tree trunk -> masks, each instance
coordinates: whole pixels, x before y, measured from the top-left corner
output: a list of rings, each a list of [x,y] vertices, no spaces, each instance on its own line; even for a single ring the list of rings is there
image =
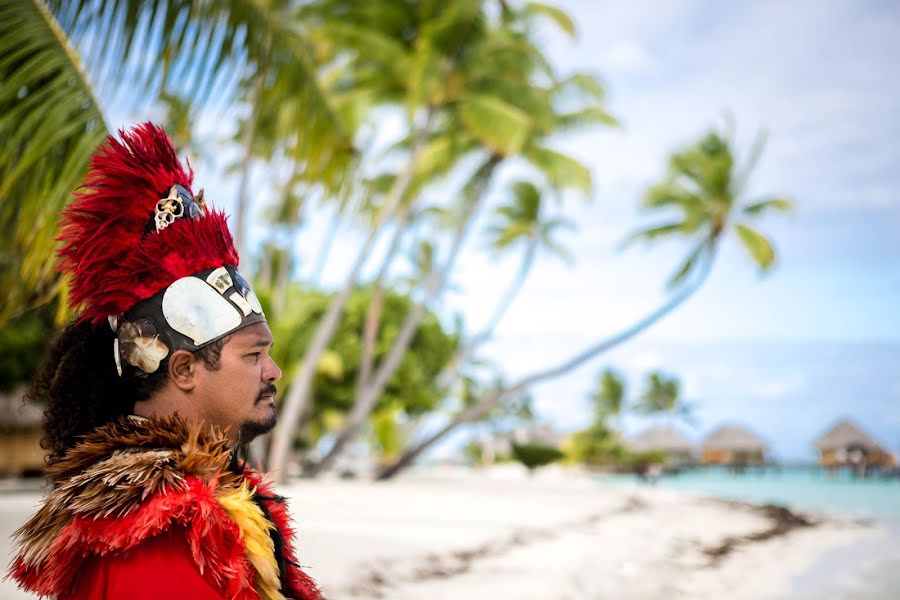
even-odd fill
[[[316,257],[316,261],[312,275],[312,286],[317,288],[320,284],[322,273],[330,253],[341,219],[341,211],[340,207],[335,207],[335,212],[331,219],[322,244]]]
[[[530,241],[516,275],[511,285],[506,292],[482,331],[472,337],[470,341],[459,350],[450,362],[450,368],[441,380],[440,387],[445,388],[453,384],[463,366],[482,344],[486,343],[492,336],[498,324],[522,288],[533,266],[538,246],[539,239],[535,238]]]
[[[273,306],[279,311],[283,310],[289,284],[293,261],[296,237],[294,232],[301,220],[300,215],[303,208],[302,202],[290,216],[288,222],[289,239],[283,259],[279,263],[274,285]],[[283,202],[290,202],[290,195],[300,174],[300,163],[295,159],[292,166],[292,170],[285,189]]]
[[[579,367],[586,362],[641,333],[679,306],[697,291],[707,279],[713,263],[716,247],[714,238],[708,244],[705,254],[705,261],[695,283],[686,287],[655,311],[624,330],[591,346],[559,364],[524,377],[516,384],[489,394],[455,417],[437,432],[429,436],[406,451],[392,464],[382,469],[376,476],[377,481],[389,479],[405,468],[426,450],[460,425],[473,421],[481,417],[508,398],[520,394],[535,384],[561,376]]]
[[[389,380],[399,366],[426,311],[428,306],[439,294],[445,286],[447,279],[483,199],[488,185],[497,166],[503,159],[498,155],[492,155],[489,159],[479,170],[480,179],[466,208],[466,212],[460,222],[446,260],[442,267],[432,272],[426,284],[426,292],[423,298],[406,317],[397,336],[385,360],[379,367],[370,386],[365,389],[363,393],[358,394],[345,428],[339,433],[332,447],[319,463],[309,468],[307,474],[313,476],[330,468],[347,444],[357,437]]]
[[[487,341],[492,335],[497,326],[522,288],[533,266],[539,242],[539,237],[530,239],[515,279],[496,308],[482,332],[473,339],[471,352],[475,350],[477,346]]]
[[[374,350],[380,325],[384,301],[384,284],[397,253],[402,239],[410,223],[407,210],[404,214],[398,215],[398,222],[388,250],[373,286],[373,295],[367,311],[362,338],[362,346],[356,384],[355,393],[357,397],[369,385],[374,358]],[[354,404],[359,400],[355,397]]]
[[[300,362],[298,375],[288,391],[278,425],[274,430],[270,454],[271,468],[280,482],[284,480],[286,463],[295,427],[308,403],[318,362],[335,333],[344,307],[357,282],[360,272],[383,225],[396,211],[413,177],[419,155],[429,132],[433,114],[429,110],[421,128],[417,131],[407,163],[391,189],[386,202],[355,261],[341,290],[333,298],[314,335],[311,343]]]
[[[248,198],[248,190],[252,173],[253,147],[255,142],[260,98],[262,91],[265,70],[263,65],[259,65],[255,76],[254,93],[251,97],[252,105],[244,133],[243,148],[243,167],[239,184],[235,218],[235,245],[239,255],[246,260],[250,259],[246,252],[246,238]],[[249,275],[245,270],[244,275]]]

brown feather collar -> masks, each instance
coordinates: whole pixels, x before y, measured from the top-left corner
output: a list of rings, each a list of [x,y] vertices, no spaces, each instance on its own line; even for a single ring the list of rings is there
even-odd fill
[[[219,431],[207,426],[190,426],[178,416],[152,419],[130,416],[105,425],[88,434],[59,461],[50,467],[47,472],[53,488],[38,511],[15,533],[19,557],[28,568],[38,567],[46,558],[52,544],[63,528],[77,516],[98,518],[124,516],[135,510],[149,496],[168,488],[183,489],[187,476],[193,476],[205,483],[214,483],[217,488],[226,487],[237,488],[240,484],[238,476],[228,469],[230,454],[226,439]]]

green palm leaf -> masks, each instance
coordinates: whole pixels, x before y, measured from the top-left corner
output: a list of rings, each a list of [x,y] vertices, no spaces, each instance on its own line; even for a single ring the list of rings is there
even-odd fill
[[[520,151],[527,138],[533,122],[527,114],[515,106],[493,96],[470,94],[462,99],[459,109],[460,117],[472,135],[492,150],[502,156],[514,155]]]
[[[269,59],[279,67],[269,90],[293,101],[272,116],[286,138],[297,140],[290,153],[317,176],[339,178],[341,169],[351,168],[353,155],[349,135],[318,84],[313,49],[289,20],[288,3],[259,0],[195,3],[182,0],[124,0],[104,2],[81,0],[0,0],[0,138],[5,141],[0,153],[0,252],[0,283],[3,287],[0,324],[14,312],[45,301],[59,289],[52,258],[55,218],[86,171],[88,158],[108,131],[99,97],[126,109],[146,106],[171,88],[190,103],[201,103],[213,97],[221,103],[234,95],[234,78],[243,62],[252,70]]]
[[[542,16],[553,22],[557,27],[570,36],[574,37],[576,34],[576,25],[569,15],[564,11],[554,6],[542,3],[530,2],[524,6],[523,10],[526,15],[533,16]]]
[[[523,157],[540,170],[547,178],[553,188],[559,190],[568,188],[575,189],[586,195],[590,194],[592,179],[590,169],[582,163],[571,157],[541,145],[535,144],[530,144],[523,149]]]
[[[739,224],[735,224],[735,229],[741,242],[761,271],[766,271],[772,267],[775,261],[775,252],[771,243],[764,235],[745,225]]]
[[[769,211],[788,212],[791,208],[791,202],[781,197],[770,197],[742,206],[738,194],[753,166],[758,161],[763,147],[764,134],[757,135],[747,164],[742,167],[740,177],[735,174],[739,170],[735,164],[731,140],[715,131],[710,131],[694,144],[673,154],[669,160],[668,171],[663,181],[649,189],[642,202],[642,208],[649,211],[680,212],[678,220],[636,231],[626,239],[626,244],[638,239],[653,241],[670,237],[687,235],[695,238],[695,246],[667,283],[670,289],[677,288],[697,270],[705,253],[713,256],[723,235],[738,216],[755,217]],[[736,224],[734,230],[756,264],[765,272],[775,264],[775,252],[770,242],[761,234],[743,224]]]
[[[595,420],[602,423],[607,417],[619,415],[624,408],[625,394],[625,382],[621,375],[611,369],[606,369],[597,376],[594,390],[590,393],[590,398],[594,406]]]
[[[699,260],[704,252],[709,250],[709,246],[707,242],[703,241],[695,247],[682,264],[670,278],[666,284],[668,289],[672,290],[678,287],[687,280],[688,276],[695,270]]]
[[[744,207],[741,211],[747,215],[759,215],[772,210],[786,213],[792,211],[792,205],[790,201],[784,198],[769,198],[769,199],[758,201]]]
[[[0,139],[5,140],[0,150],[0,281],[3,301],[0,307],[0,323],[29,305],[48,300],[57,289],[52,253],[57,212],[86,169],[88,158],[107,132],[101,111],[77,54],[48,9],[42,3],[0,0],[0,115]]]
[[[666,237],[674,233],[683,233],[685,229],[683,220],[674,222],[659,225],[653,226],[641,229],[630,234],[623,242],[623,247],[636,241],[641,240],[652,242],[658,238]]]

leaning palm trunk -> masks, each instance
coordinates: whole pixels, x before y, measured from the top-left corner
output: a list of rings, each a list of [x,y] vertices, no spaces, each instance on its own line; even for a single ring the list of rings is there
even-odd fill
[[[521,290],[533,266],[539,241],[538,237],[534,237],[529,242],[515,278],[496,308],[483,331],[473,338],[469,352],[473,352],[482,344],[491,338],[497,326]]]
[[[317,255],[316,260],[311,279],[313,288],[320,286],[320,280],[332,248],[341,220],[341,208],[337,206],[330,222],[321,246]]]
[[[429,131],[433,113],[428,112],[422,126],[416,133],[406,166],[397,178],[379,215],[349,272],[342,289],[334,296],[314,335],[311,343],[301,360],[298,374],[286,397],[279,424],[274,431],[270,453],[270,467],[280,480],[284,480],[286,463],[295,428],[308,403],[318,362],[331,340],[338,326],[343,309],[356,284],[363,266],[383,225],[397,210],[415,172],[416,164]]]
[[[425,451],[459,426],[480,419],[505,400],[520,394],[535,384],[559,377],[579,367],[590,360],[636,336],[670,313],[688,299],[703,285],[711,271],[716,251],[716,238],[711,238],[706,245],[698,275],[694,283],[685,287],[659,308],[626,329],[585,349],[574,356],[557,365],[527,376],[512,386],[490,393],[460,413],[436,432],[417,443],[401,455],[394,463],[383,468],[376,476],[377,481],[389,479],[408,466]]]
[[[393,344],[383,363],[379,367],[370,384],[362,393],[358,393],[346,425],[342,431],[338,434],[332,447],[319,463],[307,469],[307,474],[312,476],[329,469],[348,443],[357,438],[389,380],[399,366],[428,307],[444,288],[462,245],[484,198],[486,190],[494,172],[502,160],[501,155],[492,155],[478,171],[478,181],[467,203],[466,210],[457,228],[449,253],[442,267],[433,271],[426,282],[426,291],[424,296],[407,315]]]
[[[445,389],[450,388],[457,379],[462,368],[477,350],[492,337],[497,326],[521,290],[530,273],[534,263],[538,246],[538,239],[536,238],[530,241],[516,275],[512,283],[498,304],[484,329],[473,337],[468,343],[462,346],[451,360],[449,368],[442,376],[439,386]]]
[[[362,338],[362,345],[355,389],[357,398],[368,385],[369,387],[374,358],[374,351],[384,303],[384,283],[400,247],[400,243],[410,224],[408,213],[404,212],[404,214],[398,215],[397,224],[387,252],[374,282],[372,297],[367,311]]]
[[[289,240],[284,255],[279,263],[273,286],[273,305],[279,312],[283,310],[289,285],[296,240],[294,233],[300,223],[303,205],[301,203],[288,217]],[[290,197],[295,183],[300,176],[301,163],[295,158],[292,163],[292,170],[286,184],[282,201],[286,206],[290,201]]]
[[[256,138],[257,123],[259,116],[259,107],[264,75],[262,65],[256,75],[253,93],[251,97],[251,111],[246,126],[243,142],[243,166],[239,183],[235,219],[235,244],[239,255],[246,256],[245,238],[247,225],[246,221],[247,215],[249,183],[252,175],[253,153],[253,148]]]

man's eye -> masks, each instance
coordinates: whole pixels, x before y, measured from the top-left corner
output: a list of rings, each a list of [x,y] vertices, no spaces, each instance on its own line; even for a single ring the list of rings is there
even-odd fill
[[[261,352],[255,352],[247,355],[253,357],[258,358],[261,356]]]

